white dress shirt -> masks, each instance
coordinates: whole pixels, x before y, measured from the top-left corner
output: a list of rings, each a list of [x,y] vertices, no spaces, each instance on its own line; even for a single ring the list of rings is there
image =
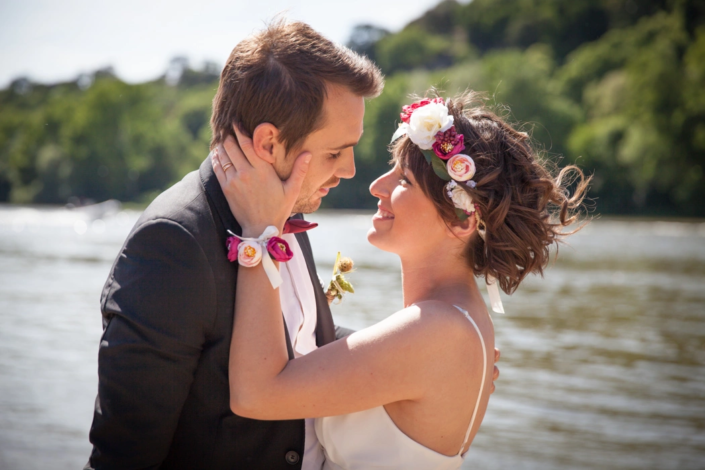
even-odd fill
[[[317,349],[316,338],[317,311],[315,294],[305,259],[297,240],[294,234],[286,234],[281,237],[288,243],[294,255],[292,259],[285,263],[280,263],[280,271],[283,281],[279,289],[281,306],[295,357],[299,357]],[[305,445],[302,466],[302,470],[320,470],[324,461],[324,455],[315,433],[314,420],[309,418],[305,420]]]

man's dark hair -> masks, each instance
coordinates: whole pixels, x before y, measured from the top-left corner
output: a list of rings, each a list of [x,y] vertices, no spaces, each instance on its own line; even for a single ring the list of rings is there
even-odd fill
[[[233,135],[232,125],[237,124],[249,137],[260,123],[271,123],[279,129],[281,142],[285,144],[288,152],[322,125],[322,110],[328,84],[342,85],[358,96],[374,97],[380,94],[384,84],[382,75],[378,67],[368,59],[343,46],[337,45],[322,36],[306,24],[299,22],[286,22],[281,20],[271,24],[264,30],[240,42],[233,50],[222,72],[219,87],[214,99],[211,125],[213,133],[211,148],[223,142],[229,135]]]

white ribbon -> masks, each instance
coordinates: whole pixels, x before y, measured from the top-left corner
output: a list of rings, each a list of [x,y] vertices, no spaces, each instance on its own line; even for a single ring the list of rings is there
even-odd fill
[[[267,242],[273,237],[277,236],[279,232],[277,228],[273,226],[268,226],[260,236],[256,238],[244,238],[239,236],[228,230],[229,234],[243,241],[247,241],[256,243],[260,245],[262,249],[262,255],[261,262],[271,284],[274,289],[278,288],[282,283],[283,281],[279,271],[274,264],[267,249]]]
[[[491,307],[494,312],[504,314],[503,305],[500,296],[498,285],[496,279],[490,275],[487,275],[487,279],[486,281]]]

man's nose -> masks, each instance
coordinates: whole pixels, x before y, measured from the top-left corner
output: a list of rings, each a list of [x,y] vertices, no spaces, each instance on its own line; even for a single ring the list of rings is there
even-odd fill
[[[356,172],[355,164],[354,159],[354,153],[351,148],[347,155],[344,155],[339,158],[340,165],[335,173],[337,177],[345,179],[349,179],[353,178]]]

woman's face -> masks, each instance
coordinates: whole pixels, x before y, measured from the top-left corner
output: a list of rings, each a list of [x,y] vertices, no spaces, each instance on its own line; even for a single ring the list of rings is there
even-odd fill
[[[438,213],[433,203],[418,186],[410,170],[402,168],[398,161],[393,168],[373,182],[370,187],[371,194],[379,199],[377,212],[372,219],[373,226],[368,233],[369,242],[380,249],[402,255],[421,255],[428,250],[438,249],[438,244],[448,239],[446,225]]]

